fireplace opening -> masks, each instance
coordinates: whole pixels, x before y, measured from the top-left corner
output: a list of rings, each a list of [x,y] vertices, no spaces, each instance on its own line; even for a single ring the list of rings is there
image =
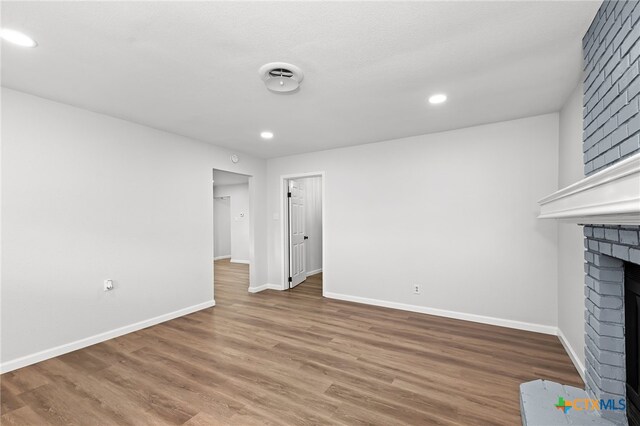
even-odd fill
[[[627,412],[630,426],[640,426],[640,341],[638,333],[640,328],[640,265],[628,263],[625,266],[625,328],[626,362],[626,378]]]

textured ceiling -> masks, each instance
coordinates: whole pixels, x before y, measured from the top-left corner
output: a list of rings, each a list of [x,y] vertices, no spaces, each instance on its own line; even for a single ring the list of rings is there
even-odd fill
[[[158,2],[2,2],[2,27],[23,30],[39,42],[37,49],[25,49],[2,43],[2,85],[11,88],[264,157],[272,157],[354,145],[557,111],[578,81],[581,73],[581,38],[601,2]],[[301,67],[306,75],[298,94],[280,95],[268,92],[256,72],[261,65],[274,61],[290,62]],[[449,102],[435,107],[426,103],[425,98],[436,91],[449,94]],[[267,128],[276,134],[271,141],[260,140],[259,133]]]

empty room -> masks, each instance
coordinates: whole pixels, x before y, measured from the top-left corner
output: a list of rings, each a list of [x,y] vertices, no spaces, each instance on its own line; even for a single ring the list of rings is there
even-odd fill
[[[640,5],[633,1],[150,1],[0,1],[0,191],[0,424],[5,425],[521,425],[640,425]]]

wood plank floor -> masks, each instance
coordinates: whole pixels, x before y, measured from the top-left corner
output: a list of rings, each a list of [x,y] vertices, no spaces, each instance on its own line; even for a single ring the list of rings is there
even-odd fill
[[[444,425],[519,425],[518,383],[541,377],[581,387],[582,383],[557,337],[321,298],[321,273],[289,292],[267,291],[257,294],[247,294],[248,266],[216,261],[215,307],[30,366],[0,376],[2,425],[72,424],[77,425],[147,425],[172,424],[197,425],[305,425],[309,424]]]

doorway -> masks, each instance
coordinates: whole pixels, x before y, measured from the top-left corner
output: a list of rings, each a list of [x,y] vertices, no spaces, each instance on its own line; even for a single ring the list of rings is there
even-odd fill
[[[315,289],[322,293],[324,289],[323,275],[324,267],[324,172],[282,177],[283,197],[283,242],[284,276],[283,289],[294,289],[298,290],[303,287],[308,291]]]
[[[218,284],[228,281],[225,277],[234,276],[233,282],[236,288],[216,288],[216,300],[228,292],[246,292],[250,285],[250,257],[252,241],[250,206],[250,176],[214,169],[213,174],[213,221],[214,243],[213,252],[214,282]]]

